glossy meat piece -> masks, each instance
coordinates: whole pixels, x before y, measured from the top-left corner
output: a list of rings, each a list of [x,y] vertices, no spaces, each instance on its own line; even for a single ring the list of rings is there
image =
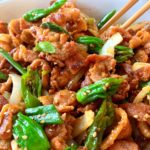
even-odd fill
[[[8,33],[8,30],[7,23],[3,22],[4,21],[0,21],[0,33]]]
[[[2,108],[2,107],[8,103],[8,102],[1,94],[0,97],[0,112]]]
[[[117,141],[109,148],[106,150],[140,150],[138,146],[135,142],[130,141],[120,140],[121,141]]]
[[[75,104],[76,106],[76,101],[75,92],[67,90],[61,90],[55,94],[53,104],[55,105],[59,112],[63,113],[65,112],[69,112],[73,110],[74,110]]]
[[[68,145],[67,144],[66,142],[72,139],[73,124],[75,123],[75,118],[72,116],[68,114],[67,116],[67,114],[63,114],[62,117],[64,121],[64,123],[60,125],[47,125],[45,128],[45,130],[46,134],[51,142],[52,146],[54,150],[61,150],[66,149],[64,148]]]
[[[127,104],[122,104],[121,107],[126,110],[127,114],[132,117],[138,120],[139,121],[146,121],[150,126],[150,105],[142,103],[125,103]]]

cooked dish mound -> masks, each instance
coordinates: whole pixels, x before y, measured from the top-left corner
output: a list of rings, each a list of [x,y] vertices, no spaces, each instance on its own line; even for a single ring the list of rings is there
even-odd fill
[[[115,14],[115,10],[112,11],[102,19],[99,23],[93,18],[86,15],[72,3],[63,0],[51,1],[49,8],[42,9],[34,9],[24,14],[22,18],[11,20],[8,24],[0,21],[0,150],[65,150],[150,150],[150,49],[150,22],[144,22],[133,25],[126,30],[122,29],[119,25],[113,26],[100,35],[99,29]]]

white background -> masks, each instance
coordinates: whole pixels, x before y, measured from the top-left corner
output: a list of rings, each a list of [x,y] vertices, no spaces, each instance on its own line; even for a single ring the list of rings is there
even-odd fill
[[[36,8],[48,7],[49,1],[51,0],[0,0],[0,20],[8,21],[11,19],[17,18],[21,16],[22,16],[22,14],[31,9]],[[83,12],[85,12],[90,16],[96,17],[97,19],[101,18],[104,14],[112,10],[112,9],[116,9],[118,10],[129,0],[77,0],[77,4],[81,9],[82,7]],[[147,0],[139,0],[139,2],[127,13],[122,17],[121,21],[122,23],[124,19],[125,20],[135,13]],[[150,10],[142,16],[138,21],[145,20],[150,21]]]

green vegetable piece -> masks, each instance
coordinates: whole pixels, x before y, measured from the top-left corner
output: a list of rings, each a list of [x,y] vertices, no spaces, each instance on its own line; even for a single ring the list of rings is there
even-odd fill
[[[38,123],[26,116],[21,113],[18,113],[18,118],[15,122],[13,126],[13,135],[15,139],[16,139],[18,144],[21,149],[25,149],[25,148],[29,150],[48,150],[50,149],[50,145],[48,140],[45,134],[43,129],[42,128]]]
[[[27,108],[39,106],[40,104],[40,102],[37,97],[41,96],[41,88],[42,88],[40,76],[39,77],[38,71],[34,71],[30,69],[28,69],[27,73],[22,76],[21,83],[21,87],[23,98],[25,102]]]
[[[146,86],[150,86],[150,81],[146,81],[148,82],[141,82],[140,84],[141,89],[142,88]],[[148,92],[147,95],[150,95],[150,92]]]
[[[60,115],[57,110],[53,104],[45,106],[40,106],[33,108],[29,108],[25,110],[26,114],[31,118],[39,123],[44,124],[59,124],[63,123],[63,121],[60,116]]]
[[[50,53],[51,54],[55,53],[56,49],[55,48],[50,42],[44,41],[45,42],[40,42],[35,46],[35,50],[42,52]]]
[[[15,61],[14,60],[10,54],[7,54],[9,53],[4,50],[5,49],[0,48],[0,55],[2,55],[12,66],[22,74],[26,73],[26,69],[23,68],[20,64]]]
[[[106,100],[104,100],[97,114],[91,127],[90,127],[88,135],[86,140],[85,145],[88,150],[99,150],[99,148],[101,144],[103,136],[104,133],[108,126],[109,127],[111,125],[114,119],[114,117],[115,111],[112,103],[110,102],[106,102]]]
[[[0,70],[0,80],[7,80],[8,76],[2,72]]]
[[[48,8],[49,13],[55,12],[56,11],[62,7],[67,1],[68,0],[56,0],[56,2],[55,2],[49,7]]]
[[[24,14],[23,17],[26,21],[31,22],[37,21],[46,16],[50,13],[49,12],[47,9],[35,9],[33,10],[32,10]]]
[[[105,78],[101,80],[96,82],[95,83],[88,86],[86,86],[80,89],[76,94],[77,101],[82,104],[86,104],[94,101],[100,98],[105,99],[110,96],[114,95],[117,91],[120,86],[120,85],[123,81],[123,79],[121,78]]]
[[[142,88],[146,86],[150,86],[150,81],[146,81],[148,82],[141,82],[140,84],[141,89]]]
[[[132,49],[128,47],[118,45],[118,46],[115,47],[116,51],[115,58],[117,61],[118,62],[120,63],[126,61],[131,57],[134,55],[133,49]]]
[[[112,11],[105,15],[100,21],[97,26],[98,28],[99,29],[103,27],[115,14],[116,12],[116,10],[112,10]]]
[[[35,9],[28,12],[23,15],[23,17],[26,21],[31,22],[37,21],[53,12],[57,11],[57,10],[63,6],[66,2],[68,0],[58,0],[51,5],[51,6],[46,9]]]
[[[102,39],[92,36],[82,36],[78,38],[77,41],[79,43],[88,45],[92,44],[97,46],[98,47],[104,44],[104,41]]]
[[[91,50],[89,51],[92,52],[93,51],[99,53],[99,51],[100,51],[102,46],[104,43],[105,42],[101,39],[93,36],[82,36],[80,37],[75,41],[82,44],[85,44],[89,46]]]
[[[73,143],[71,145],[66,147],[65,150],[77,150],[78,147],[77,144]]]
[[[62,32],[68,34],[69,36],[69,34],[65,29],[58,25],[54,23],[50,22],[44,22],[46,23],[42,23],[42,26],[43,28],[47,28],[51,30],[52,31],[58,32]]]

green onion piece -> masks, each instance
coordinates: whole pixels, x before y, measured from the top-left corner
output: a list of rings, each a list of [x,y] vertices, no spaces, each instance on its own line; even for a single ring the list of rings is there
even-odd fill
[[[45,41],[44,42],[40,42],[36,45],[34,49],[41,52],[44,52],[52,54],[56,52],[56,48],[49,42]]]
[[[25,111],[28,116],[39,123],[44,124],[59,124],[63,123],[63,121],[60,116],[60,115],[57,110],[53,104],[49,105],[43,106],[39,106],[34,108],[27,108]]]
[[[94,101],[98,99],[106,99],[106,98],[111,96],[115,94],[123,81],[123,79],[121,78],[105,78],[103,79],[98,81],[90,85],[84,87],[77,91],[76,96],[77,101],[82,104],[86,104]]]
[[[2,72],[0,70],[0,80],[7,80],[8,76]]]
[[[26,116],[21,113],[18,113],[18,119],[15,120],[15,122],[13,126],[13,134],[14,138],[17,142],[17,143],[22,150],[26,150],[24,149],[31,150],[49,150],[50,148],[50,144],[44,131],[40,125],[37,122]]]
[[[99,29],[103,27],[115,14],[116,12],[116,10],[112,10],[112,11],[105,15],[102,19],[98,24],[97,26]]]
[[[46,9],[35,9],[28,12],[23,15],[23,17],[26,21],[31,22],[37,21],[53,12],[57,11],[57,10],[63,6],[66,2],[68,0],[58,0],[51,5],[51,6]]]
[[[21,83],[21,87],[23,98],[25,102],[27,108],[35,107],[40,105],[40,102],[37,97],[41,96],[41,90],[42,86],[40,77],[38,73],[38,71],[34,71],[30,69],[28,69],[27,73],[22,76]]]
[[[117,61],[118,62],[122,62],[126,61],[131,57],[134,55],[133,49],[131,49],[131,48],[119,45],[117,46],[115,46],[115,51],[116,55],[115,53],[115,58]]]
[[[54,23],[50,22],[45,22],[44,24],[43,22],[41,26],[44,28],[47,28],[51,30],[52,31],[59,32],[63,32],[67,34],[69,34],[65,29],[58,25]]]
[[[14,60],[10,54],[7,54],[9,53],[4,50],[5,49],[0,48],[0,55],[2,55],[12,66],[22,74],[25,74],[26,73],[26,69],[24,68],[18,63]]]

